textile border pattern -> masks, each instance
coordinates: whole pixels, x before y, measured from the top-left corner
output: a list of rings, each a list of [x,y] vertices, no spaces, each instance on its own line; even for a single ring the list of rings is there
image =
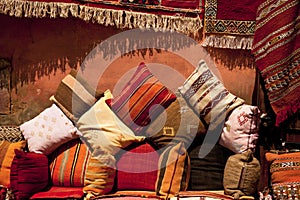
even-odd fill
[[[199,37],[199,32],[202,28],[201,9],[182,9],[177,13],[174,11],[178,10],[173,8],[174,12],[172,15],[167,13],[159,14],[153,10],[149,13],[147,9],[143,12],[137,11],[133,11],[131,7],[121,6],[119,2],[115,1],[104,1],[100,3],[86,3],[82,0],[77,2],[73,0],[64,0],[52,2],[53,1],[10,0],[0,0],[0,13],[17,17],[32,17],[41,18],[46,17],[55,18],[59,17],[66,18],[70,16],[84,20],[84,21],[96,23],[107,26],[114,26],[123,29],[131,29],[138,28],[140,29],[151,28],[155,30],[166,31],[176,31],[188,35],[188,36]],[[187,14],[193,14],[192,16],[188,16]]]

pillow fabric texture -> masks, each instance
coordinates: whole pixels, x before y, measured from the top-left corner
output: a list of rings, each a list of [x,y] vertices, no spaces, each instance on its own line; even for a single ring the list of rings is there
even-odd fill
[[[182,86],[178,88],[180,92],[193,110],[202,121],[206,127],[210,126],[211,131],[221,124],[225,122],[226,116],[235,108],[243,104],[245,101],[241,99],[231,93],[225,88],[223,84],[212,72],[207,65],[204,60],[201,60],[198,65],[198,66],[186,80]]]
[[[84,187],[84,182],[85,174],[88,164],[90,153],[86,145],[79,139],[74,139],[57,148],[54,152],[49,155],[50,171],[50,180],[53,186],[76,187]]]
[[[142,133],[150,122],[151,122],[151,118],[155,118],[176,99],[176,96],[155,77],[144,63],[140,63],[135,72],[131,78],[118,95],[112,99],[106,101],[111,108],[124,123],[135,132],[136,135],[142,135]]]
[[[246,151],[249,149],[253,151],[256,147],[256,143],[258,139],[259,128],[260,124],[260,111],[258,107],[244,104],[234,109],[226,121],[219,140],[220,144],[225,147],[236,153],[241,153]]]
[[[47,108],[34,118],[20,125],[20,128],[28,144],[28,148],[30,152],[40,153],[48,155],[61,145],[75,138],[78,138],[81,134],[73,124],[59,108],[55,104],[51,104],[53,105]]]
[[[0,125],[0,140],[5,140],[9,142],[18,142],[24,140],[25,140],[23,135],[21,131],[19,126],[13,125]]]
[[[116,115],[110,108],[106,103],[105,100],[111,97],[111,91],[107,90],[104,97],[99,99],[87,112],[80,117],[77,124],[78,128],[82,134],[81,138],[89,147],[91,152],[92,152],[99,147],[110,154],[115,155],[120,149],[125,147],[134,142],[138,142],[143,141],[146,137],[139,136],[135,136],[132,130],[125,125]]]
[[[7,187],[10,185],[10,179],[11,165],[13,160],[15,156],[15,150],[20,150],[24,151],[26,145],[26,141],[22,141],[14,143],[11,143],[5,140],[1,141],[0,142],[0,185]]]
[[[290,199],[288,198],[295,199],[300,198],[300,152],[289,152],[280,154],[268,152],[265,155],[267,161],[270,167],[269,169],[271,176],[271,187],[272,185],[274,199]]]
[[[11,169],[10,180],[11,184],[11,188],[16,198],[20,200],[26,200],[30,198],[30,196],[37,192],[41,191],[47,187],[49,182],[49,169],[48,160],[47,156],[43,154],[39,154],[31,152],[24,152],[19,150],[15,150],[15,156],[12,162]]]
[[[68,75],[64,77],[59,85],[55,94],[49,99],[56,104],[66,115],[68,117],[72,120],[72,122],[76,123],[79,117],[89,109],[99,98],[103,96],[103,93],[99,92],[92,88],[85,78],[80,75],[76,70],[72,69]]]
[[[227,161],[224,171],[224,177],[223,181],[224,189],[224,194],[233,196],[234,199],[240,199],[241,196],[255,196],[257,192],[257,186],[259,181],[260,175],[260,164],[258,160],[253,156],[253,153],[250,149],[245,152],[232,155]]]
[[[155,187],[156,187],[156,194],[162,198],[167,199],[175,196],[178,192],[187,190],[190,174],[190,160],[187,152],[183,143],[179,143],[177,144],[168,146],[165,150],[160,156],[159,161],[159,167],[158,176]]]
[[[159,153],[147,142],[142,142],[144,143],[132,145],[121,152],[117,157],[117,191],[124,190],[132,190],[155,191],[155,183],[157,179],[158,165]]]

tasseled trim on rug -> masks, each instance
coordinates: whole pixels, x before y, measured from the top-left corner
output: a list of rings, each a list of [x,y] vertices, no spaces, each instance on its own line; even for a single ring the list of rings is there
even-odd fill
[[[216,35],[208,35],[210,36],[206,36],[202,44],[202,46],[207,47],[223,48],[232,49],[240,49],[251,50],[252,47],[253,37],[249,36],[244,36],[246,37],[240,36],[232,36],[224,35],[220,36]]]
[[[39,2],[19,0],[0,0],[0,13],[18,17],[34,17],[39,18],[46,17],[55,18],[59,17],[66,18],[71,16],[103,25],[108,26],[115,26],[118,28],[141,28],[139,29],[152,28],[155,30],[168,31],[176,31],[191,36],[195,37],[199,36],[199,31],[202,27],[202,21],[199,16],[197,17],[184,17],[180,15],[170,16],[172,15],[163,15],[153,14],[123,10],[106,9],[97,7],[91,7],[72,3],[50,2]]]

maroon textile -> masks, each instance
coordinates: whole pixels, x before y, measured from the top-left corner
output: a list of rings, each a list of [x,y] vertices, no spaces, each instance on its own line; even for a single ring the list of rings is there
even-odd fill
[[[66,187],[52,186],[49,190],[45,191],[42,191],[34,194],[30,199],[45,199],[66,198],[70,199],[73,198],[77,198],[79,199],[83,197],[83,188],[81,187]]]

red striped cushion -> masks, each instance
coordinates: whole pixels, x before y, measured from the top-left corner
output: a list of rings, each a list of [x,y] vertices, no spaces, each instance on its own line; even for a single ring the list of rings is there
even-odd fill
[[[154,105],[160,105],[166,109],[177,97],[172,93],[152,74],[144,63],[141,63],[138,67],[136,71],[129,81],[125,86],[121,92],[112,100],[107,102],[111,107],[114,112],[118,115],[123,122],[127,125],[139,136],[145,128],[151,121],[150,114],[149,112],[151,108],[151,115],[154,117],[158,116],[163,110],[162,108]]]
[[[55,186],[70,186],[77,187],[77,186],[84,187],[84,181],[85,173],[90,155],[89,151],[86,145],[79,139],[75,139],[61,146],[52,153],[49,159],[50,161],[50,171],[52,183]]]

